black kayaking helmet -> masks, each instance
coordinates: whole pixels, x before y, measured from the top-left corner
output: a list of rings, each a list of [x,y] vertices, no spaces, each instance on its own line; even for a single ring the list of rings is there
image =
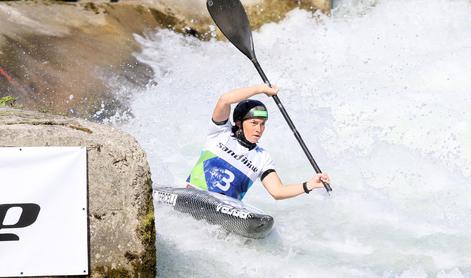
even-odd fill
[[[268,112],[266,106],[261,102],[257,100],[248,99],[242,101],[238,103],[234,110],[233,115],[233,119],[235,126],[233,126],[232,131],[235,137],[242,146],[249,148],[251,150],[256,147],[256,144],[251,142],[246,139],[243,131],[242,124],[239,128],[236,123],[241,121],[241,125],[243,121],[248,119],[257,118],[268,119]]]
[[[268,112],[266,106],[261,102],[257,100],[248,99],[242,101],[238,103],[234,110],[233,115],[233,120],[235,124],[238,121],[242,122],[245,120],[255,118],[259,118],[268,119]]]

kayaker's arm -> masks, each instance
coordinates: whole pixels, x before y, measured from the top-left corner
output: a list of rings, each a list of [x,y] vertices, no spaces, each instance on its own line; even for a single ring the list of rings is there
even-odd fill
[[[229,119],[231,109],[231,104],[234,104],[258,94],[264,93],[268,96],[276,95],[278,90],[276,86],[270,87],[265,84],[254,86],[249,87],[241,88],[230,91],[220,96],[216,105],[213,112],[212,118],[214,122],[223,122]]]
[[[284,185],[276,172],[272,172],[263,178],[262,183],[266,189],[274,199],[279,200],[285,199],[297,196],[301,194],[305,193],[302,183],[298,184]],[[311,190],[324,187],[321,181],[330,182],[330,177],[325,173],[317,174],[307,182],[307,189]]]

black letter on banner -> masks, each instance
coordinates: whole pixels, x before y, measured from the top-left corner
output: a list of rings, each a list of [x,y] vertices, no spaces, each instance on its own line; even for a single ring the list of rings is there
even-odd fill
[[[12,229],[17,228],[23,228],[29,226],[35,222],[39,214],[40,206],[36,204],[32,203],[25,203],[23,204],[0,204],[0,230],[6,228]],[[14,207],[18,207],[22,209],[22,212],[19,219],[17,223],[12,225],[4,225],[3,222],[9,209]],[[18,241],[19,237],[15,234],[8,233],[4,234],[0,234],[0,241]]]

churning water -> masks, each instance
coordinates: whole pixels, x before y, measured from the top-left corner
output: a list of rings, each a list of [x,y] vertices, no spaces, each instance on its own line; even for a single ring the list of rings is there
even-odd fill
[[[166,277],[471,277],[471,2],[467,0],[380,0],[375,1],[336,1],[337,7],[331,18],[294,9],[283,22],[266,25],[253,34],[257,56],[269,79],[280,87],[279,96],[321,168],[332,176],[333,195],[329,198],[324,190],[282,201],[274,201],[259,182],[254,185],[244,200],[274,216],[276,229],[264,240],[250,240],[222,231],[216,227],[162,207],[157,209],[158,276]],[[204,42],[165,30],[138,38],[144,49],[137,57],[155,69],[154,83],[144,92],[135,92],[132,108],[135,117],[120,127],[134,135],[147,152],[155,185],[182,186],[202,147],[214,104],[221,93],[233,88],[262,83],[251,62],[229,43],[216,41]],[[269,105],[270,119],[261,144],[269,150],[277,165],[277,171],[285,183],[297,183],[308,179],[314,172],[272,100],[259,96]]]

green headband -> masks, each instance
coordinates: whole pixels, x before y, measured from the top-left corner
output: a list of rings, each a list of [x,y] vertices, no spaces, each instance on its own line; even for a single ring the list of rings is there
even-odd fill
[[[265,109],[264,111],[265,108],[260,106],[257,106],[253,108],[249,110],[249,111],[244,117],[244,119],[257,118],[268,118],[268,113]],[[263,109],[264,110],[259,110],[259,109]]]
[[[266,111],[260,110],[257,110],[253,111],[253,117],[259,117],[268,118],[268,112]]]

